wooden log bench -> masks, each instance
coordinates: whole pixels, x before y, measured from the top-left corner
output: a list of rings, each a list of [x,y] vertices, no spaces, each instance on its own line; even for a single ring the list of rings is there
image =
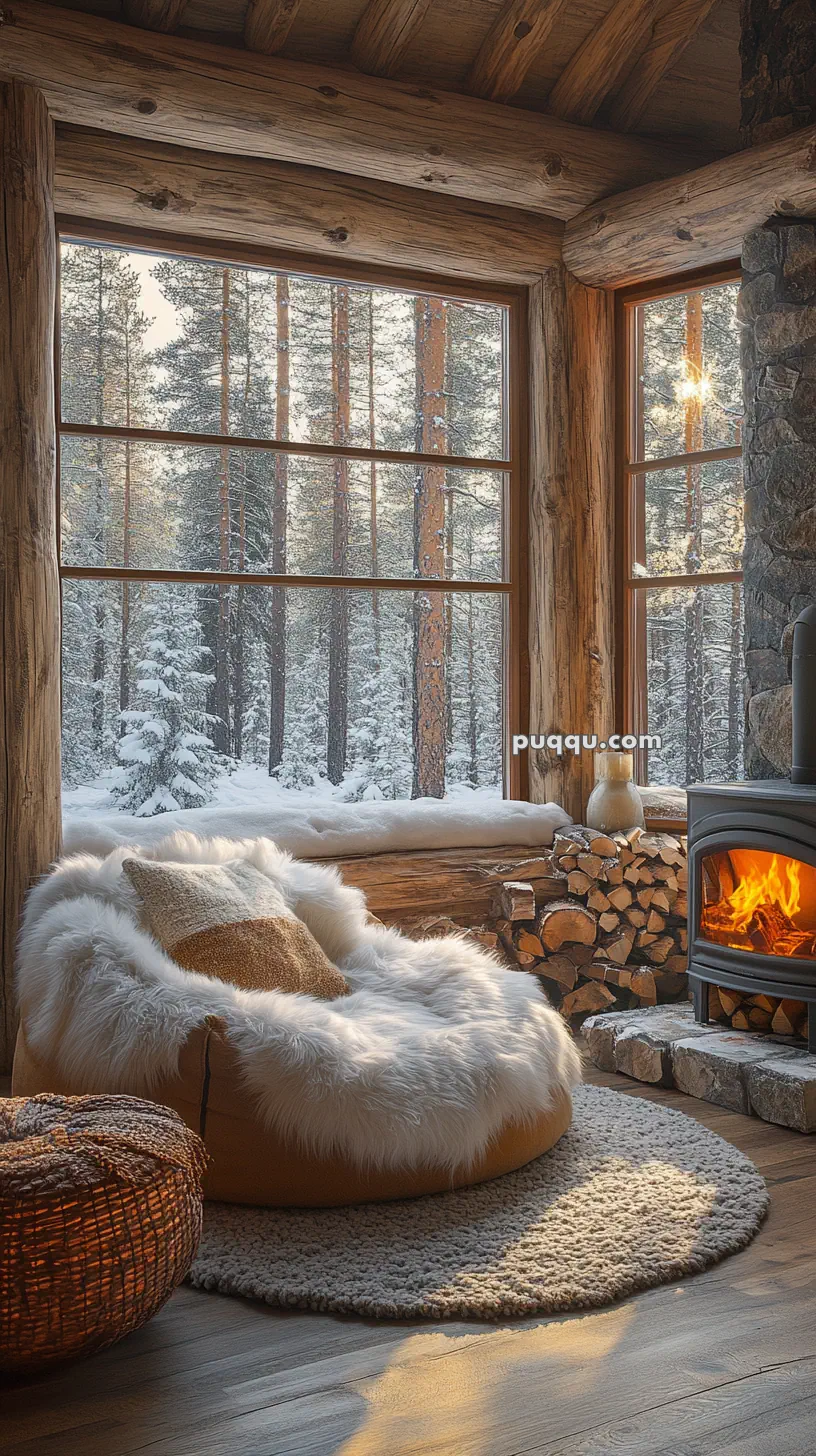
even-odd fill
[[[487,849],[471,848],[393,852],[328,859],[315,862],[332,864],[339,870],[345,882],[362,890],[366,895],[370,911],[387,924],[427,914],[447,915],[463,923],[475,923],[490,916],[494,901],[503,884],[509,880],[532,884],[538,899],[557,898],[563,891],[563,882],[553,876],[549,851],[517,846],[500,846]]]

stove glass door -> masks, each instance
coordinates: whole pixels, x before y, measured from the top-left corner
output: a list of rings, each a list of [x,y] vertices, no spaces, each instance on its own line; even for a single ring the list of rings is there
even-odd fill
[[[701,861],[700,936],[710,942],[753,953],[808,959],[816,958],[816,868],[794,858],[764,850],[735,848],[708,854]]]

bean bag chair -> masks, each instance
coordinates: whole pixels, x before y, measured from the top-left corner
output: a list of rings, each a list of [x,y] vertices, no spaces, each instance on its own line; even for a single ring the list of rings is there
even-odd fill
[[[498,1176],[550,1149],[571,1122],[570,1088],[580,1079],[579,1059],[564,1021],[548,1004],[536,978],[503,968],[495,957],[462,937],[416,941],[368,920],[364,897],[327,867],[293,860],[270,840],[202,840],[182,831],[140,854],[144,860],[227,866],[245,861],[270,880],[345,978],[351,993],[329,1001],[292,991],[249,990],[182,968],[150,934],[139,897],[121,865],[135,850],[65,858],[29,895],[20,942],[18,977],[21,1023],[13,1076],[13,1095],[121,1093],[144,1097],[171,1107],[203,1138],[211,1161],[204,1183],[207,1198],[273,1206],[327,1206],[436,1192]]]

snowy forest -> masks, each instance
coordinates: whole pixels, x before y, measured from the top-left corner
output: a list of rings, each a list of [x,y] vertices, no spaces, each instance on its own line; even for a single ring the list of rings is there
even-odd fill
[[[649,732],[662,735],[662,750],[648,750],[648,782],[677,785],[743,777],[743,668],[741,583],[717,582],[697,587],[682,586],[650,587],[632,591],[634,636],[640,674],[645,674]],[[636,311],[637,378],[635,460],[651,460],[739,445],[742,403],[736,308],[738,285],[730,283],[643,304]],[[743,496],[740,458],[651,471],[634,478],[633,578],[741,571],[743,540]]]
[[[63,769],[67,811],[104,807],[142,815],[300,790],[352,800],[502,792],[503,666],[507,598],[500,592],[241,584],[242,574],[500,582],[504,575],[506,473],[493,469],[288,453],[239,445],[107,437],[82,432],[90,426],[224,436],[243,441],[283,440],[344,449],[363,447],[493,461],[507,458],[505,406],[506,311],[500,306],[67,241],[61,249],[60,509],[61,562],[80,572],[63,578]],[[92,575],[96,569],[232,574],[237,582],[124,580]]]
[[[257,584],[257,576],[435,579],[488,584],[504,578],[506,474],[497,469],[352,458],[341,451],[361,447],[490,461],[507,458],[505,315],[501,306],[68,241],[61,251],[61,558],[64,567],[89,574],[63,579],[63,766],[67,812],[104,807],[139,814],[302,791],[346,799],[502,792],[503,672],[507,598],[500,593]],[[648,752],[648,781],[673,785],[742,775],[742,588],[729,582],[633,590],[634,630],[651,731],[664,745]],[[652,460],[739,444],[741,411],[735,283],[646,303],[636,309],[637,379],[635,458]],[[742,550],[742,485],[738,458],[650,471],[634,479],[634,579],[739,570]],[[92,575],[96,569],[231,574],[233,582],[116,580]],[[240,446],[83,434],[90,427],[224,436]],[[289,454],[242,443],[258,440],[333,447],[335,455]]]

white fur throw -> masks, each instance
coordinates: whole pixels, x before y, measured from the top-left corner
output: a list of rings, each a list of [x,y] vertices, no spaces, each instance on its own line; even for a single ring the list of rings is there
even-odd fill
[[[364,896],[328,868],[295,861],[269,840],[202,840],[181,831],[143,854],[151,859],[214,863],[246,859],[271,879],[351,984],[352,995],[328,1002],[293,993],[249,992],[185,971],[166,955],[139,920],[138,900],[120,864],[132,851],[122,848],[101,859],[87,854],[65,859],[29,895],[20,942],[18,999],[31,1052],[54,1059],[72,1089],[148,1095],[160,1078],[174,1074],[181,1045],[209,1014],[222,1017],[240,1058],[248,1094],[269,1126],[299,1138],[318,1154],[338,1153],[363,1166],[467,1165],[507,1120],[533,1116],[551,1106],[557,1093],[580,1080],[579,1059],[562,1019],[550,1008],[535,978],[501,968],[491,955],[459,937],[415,942],[392,930],[367,924]]]

